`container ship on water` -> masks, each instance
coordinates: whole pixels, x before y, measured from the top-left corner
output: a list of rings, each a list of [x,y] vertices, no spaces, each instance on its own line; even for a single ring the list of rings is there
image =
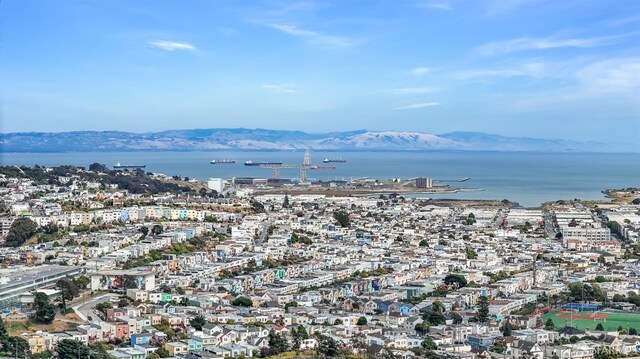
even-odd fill
[[[280,165],[283,163],[281,162],[254,162],[250,160],[243,163],[246,166],[252,166],[269,165]]]
[[[210,164],[234,164],[237,162],[234,160],[227,159],[221,160],[215,160],[215,159],[210,161]]]
[[[326,163],[346,163],[346,160],[342,159],[332,159],[326,158],[321,162]]]
[[[314,170],[334,170],[337,168],[334,166],[326,166],[312,165],[314,166],[310,166],[309,169]]]
[[[126,164],[122,164],[119,162],[118,162],[113,165],[114,170],[115,169],[142,169],[146,168],[146,165],[140,165]]]

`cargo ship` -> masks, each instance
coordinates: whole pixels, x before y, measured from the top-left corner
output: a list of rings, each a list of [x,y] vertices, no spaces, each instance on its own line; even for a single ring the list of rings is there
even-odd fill
[[[337,168],[334,166],[324,166],[314,165],[310,167],[309,168],[309,169],[314,170],[334,170]]]
[[[342,159],[332,159],[326,158],[321,162],[326,163],[346,163],[346,160]]]
[[[236,162],[235,160],[225,159],[223,160],[212,160],[211,159],[210,164],[235,164]]]
[[[118,162],[113,165],[114,170],[115,169],[143,169],[147,166],[145,165],[140,165],[126,164],[122,164],[119,162]]]
[[[243,163],[246,166],[252,166],[269,165],[280,165],[283,163],[281,162],[254,162],[250,160]]]

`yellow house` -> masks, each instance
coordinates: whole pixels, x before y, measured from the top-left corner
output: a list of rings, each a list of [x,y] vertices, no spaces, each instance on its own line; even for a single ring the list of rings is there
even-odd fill
[[[175,357],[177,355],[184,354],[188,352],[188,347],[187,343],[181,342],[176,342],[171,342],[167,343],[164,345],[164,349],[168,351],[168,352],[171,357]]]
[[[38,353],[44,352],[46,349],[45,345],[45,341],[43,337],[36,335],[27,335],[29,336],[24,336],[24,339],[28,342],[30,349],[31,353],[35,354]]]

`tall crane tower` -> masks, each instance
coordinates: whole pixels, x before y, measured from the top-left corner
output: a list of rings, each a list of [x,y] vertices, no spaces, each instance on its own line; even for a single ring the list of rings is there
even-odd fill
[[[280,178],[280,169],[287,168],[292,168],[299,169],[299,177],[301,182],[305,184],[308,180],[307,170],[313,166],[311,162],[310,155],[310,151],[308,148],[305,152],[303,162],[302,164],[264,164],[259,166],[262,168],[268,168],[272,170],[272,178]]]

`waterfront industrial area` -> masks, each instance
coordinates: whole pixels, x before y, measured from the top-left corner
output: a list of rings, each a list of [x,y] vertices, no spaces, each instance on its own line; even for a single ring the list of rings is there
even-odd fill
[[[331,196],[365,196],[396,193],[405,195],[457,193],[462,192],[478,191],[482,189],[450,187],[450,183],[463,184],[472,178],[468,177],[459,179],[435,179],[424,177],[380,179],[368,177],[317,180],[309,176],[309,171],[322,170],[328,171],[335,170],[337,166],[327,166],[315,164],[311,161],[310,149],[304,152],[303,160],[300,164],[270,161],[266,162],[245,161],[243,166],[255,166],[271,172],[271,176],[259,178],[253,177],[234,177],[227,179],[211,178],[209,182],[217,190],[222,191],[222,181],[231,189],[240,188],[254,188],[258,194],[321,194]],[[321,163],[348,166],[347,161],[340,158],[324,158]],[[213,165],[235,165],[235,160],[228,159],[210,160]],[[283,170],[293,170],[298,172],[298,177],[288,178],[282,176]]]

